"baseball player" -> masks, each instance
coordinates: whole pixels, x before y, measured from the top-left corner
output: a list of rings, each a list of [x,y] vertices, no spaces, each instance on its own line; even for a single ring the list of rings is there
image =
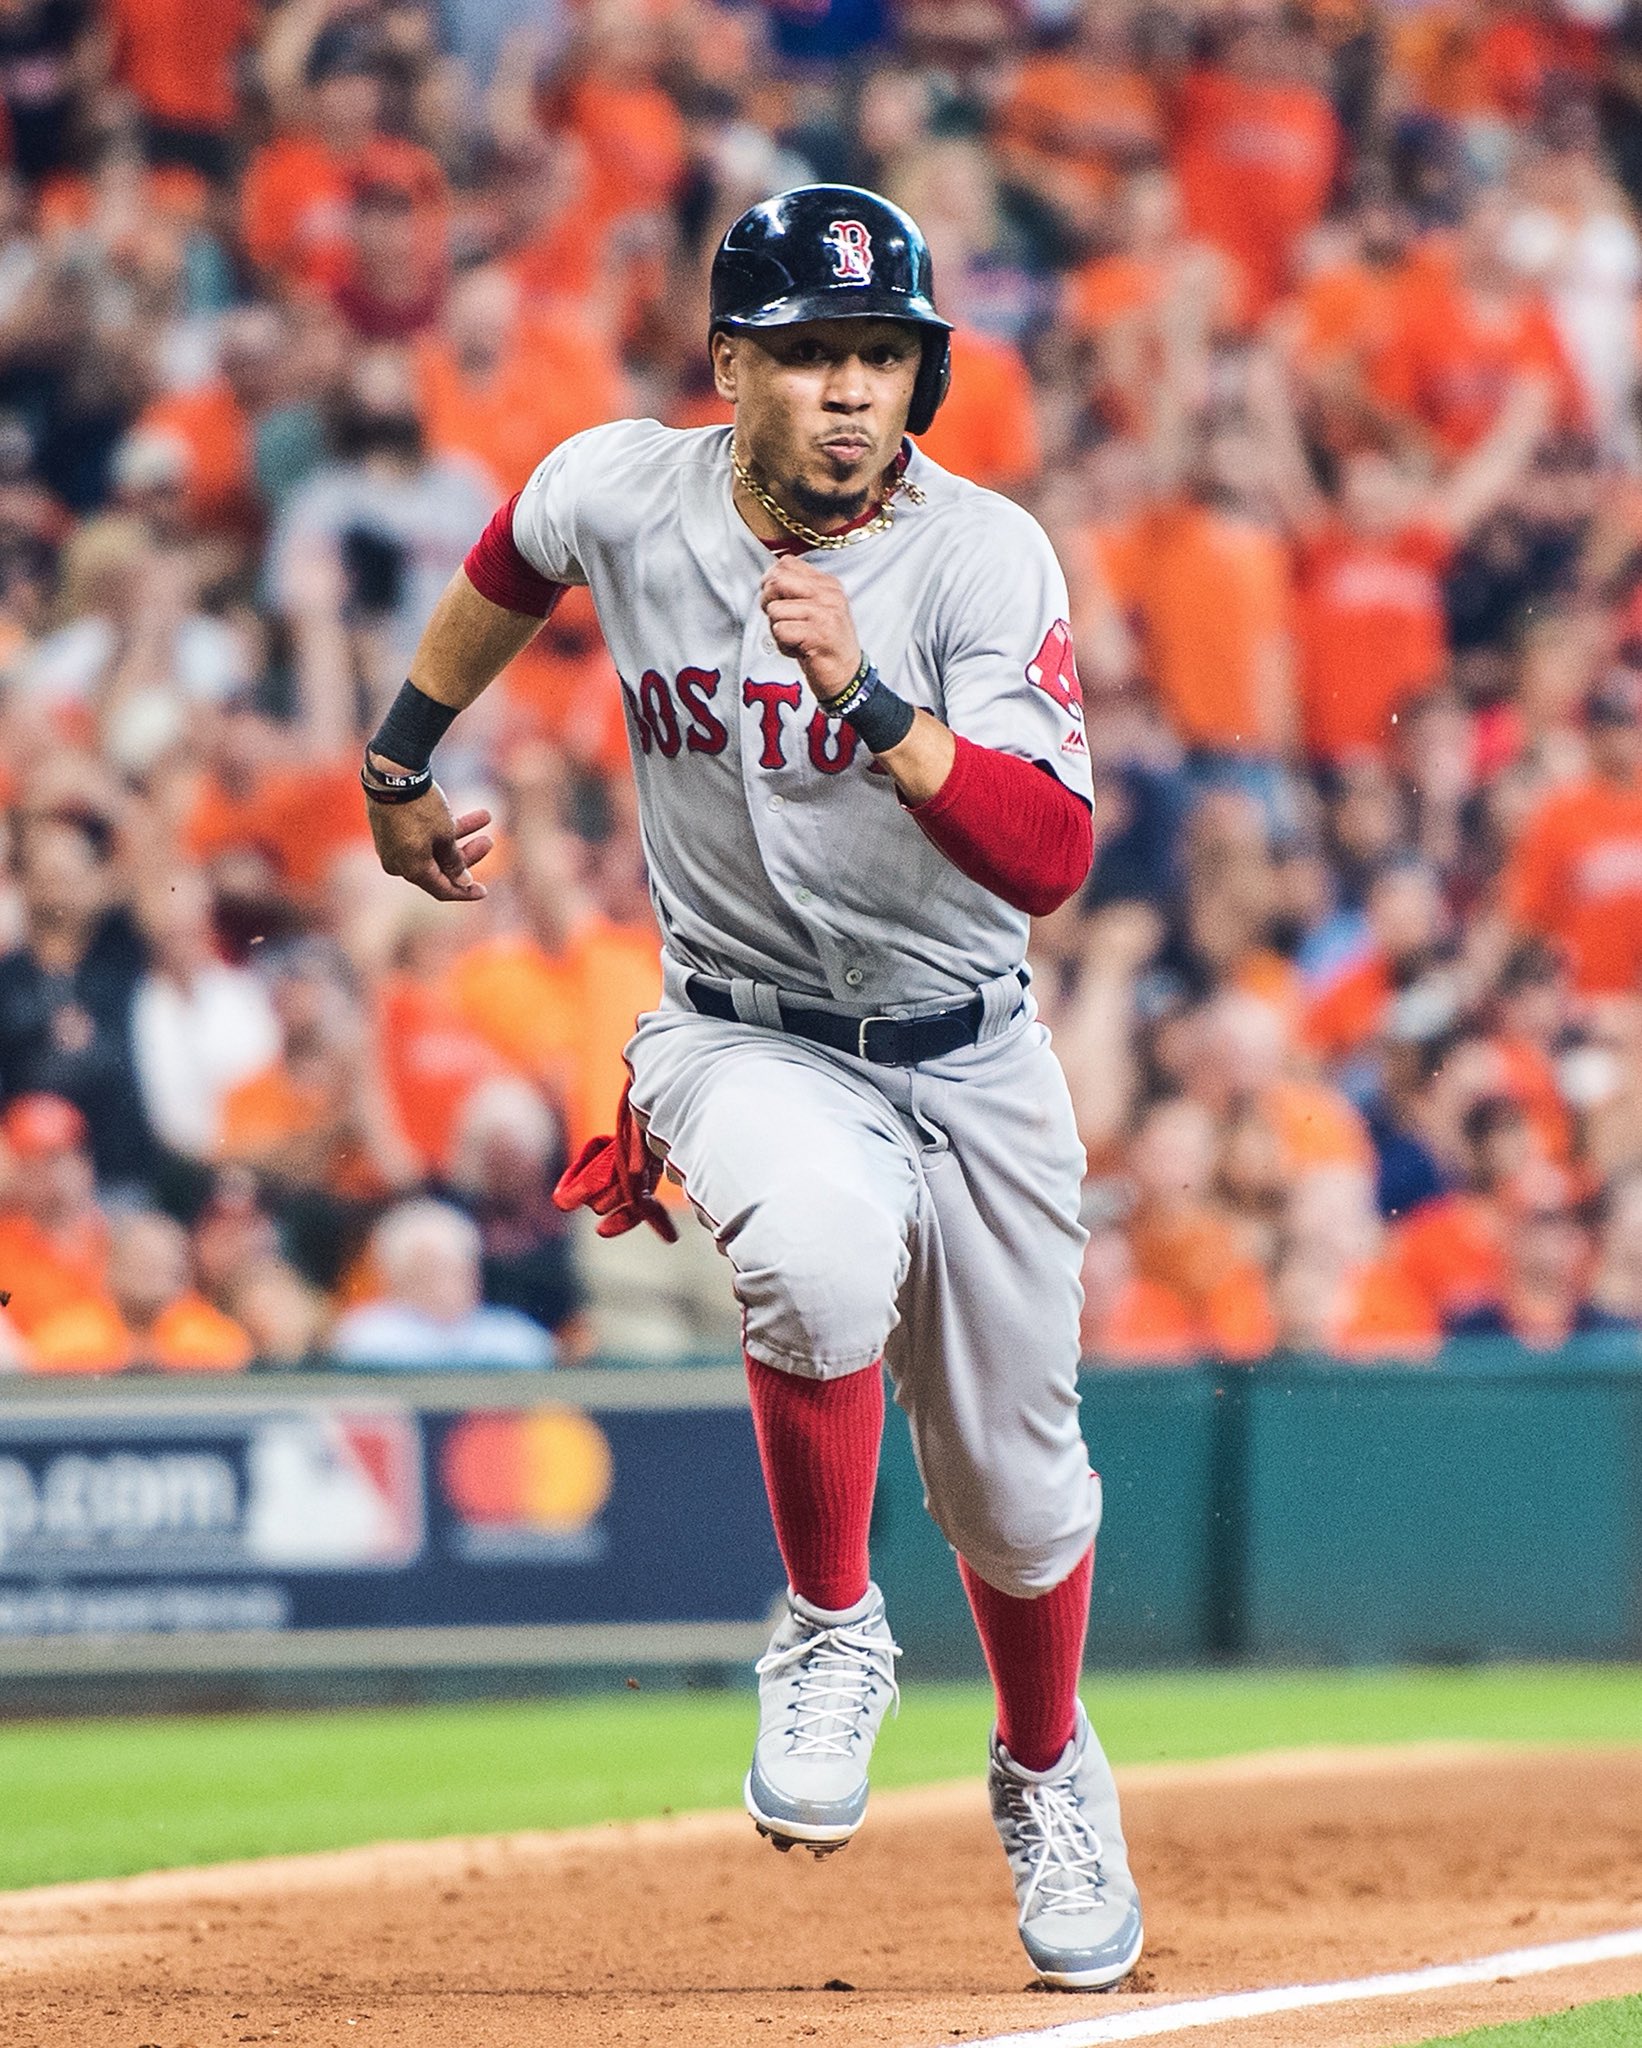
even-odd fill
[[[638,1023],[616,1136],[587,1146],[559,1193],[594,1205],[607,1235],[645,1219],[671,1230],[652,1193],[664,1159],[730,1261],[741,1308],[753,1420],[788,1587],[785,1612],[759,1665],[760,1725],[744,1795],[751,1817],[778,1848],[838,1849],[862,1824],[873,1739],[895,1694],[896,1647],[867,1554],[887,1374],[909,1419],[929,1509],[955,1549],[998,1698],[988,1783],[1033,1968],[1053,1986],[1115,1985],[1138,1960],[1143,1931],[1109,1768],[1077,1697],[1101,1500],[1077,1418],[1081,1150],[1064,1080],[1035,1013],[1023,960],[1029,925],[1081,885],[1092,853],[1090,771],[1061,574],[1044,533],[1022,509],[935,467],[908,439],[927,429],[946,391],[950,348],[919,229],[876,194],[815,185],[754,206],[729,230],[712,265],[709,349],[734,427],[679,431],[632,419],[582,432],[553,451],[485,532],[441,601],[361,771],[382,864],[445,901],[477,898],[488,813],[452,816],[428,765],[439,736],[531,637],[566,585],[587,584],[622,682],[650,883],[664,943],[664,1000]]]

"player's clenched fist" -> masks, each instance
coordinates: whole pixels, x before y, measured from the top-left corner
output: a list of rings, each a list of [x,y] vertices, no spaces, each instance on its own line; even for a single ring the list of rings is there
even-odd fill
[[[413,803],[399,805],[367,804],[369,819],[380,862],[388,873],[405,878],[441,901],[478,901],[487,894],[469,871],[492,850],[493,840],[482,831],[490,823],[490,813],[482,808],[454,818],[437,782]]]
[[[861,648],[847,598],[838,578],[798,557],[782,557],[766,572],[760,587],[760,602],[770,622],[771,633],[780,651],[798,662],[816,697],[824,702],[841,694],[853,679],[861,662]]]

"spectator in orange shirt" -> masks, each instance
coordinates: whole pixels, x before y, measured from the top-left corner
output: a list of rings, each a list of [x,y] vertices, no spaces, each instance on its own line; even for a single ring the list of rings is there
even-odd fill
[[[440,1178],[450,1173],[458,1130],[475,1091],[504,1073],[504,1061],[458,1012],[444,987],[450,969],[468,935],[443,906],[417,900],[401,911],[392,967],[375,987],[378,1055],[400,1128],[416,1156],[423,1178]]]
[[[1339,1091],[1296,1070],[1289,1023],[1282,1010],[1263,996],[1228,987],[1203,1006],[1191,1021],[1186,1089],[1219,1119],[1247,1107],[1266,1121],[1275,1141],[1282,1172],[1292,1180],[1321,1167],[1343,1167],[1366,1170],[1372,1167],[1372,1147],[1360,1115]]]
[[[1302,718],[1307,749],[1315,759],[1334,761],[1357,749],[1386,750],[1395,718],[1413,698],[1441,681],[1449,659],[1440,578],[1456,545],[1486,518],[1523,476],[1549,423],[1551,391],[1544,379],[1520,378],[1486,436],[1433,487],[1387,454],[1358,448],[1343,458],[1339,494],[1331,500],[1318,487],[1299,431],[1284,369],[1273,355],[1260,360],[1250,377],[1250,401],[1267,449],[1274,491],[1297,544],[1297,612]]]
[[[590,164],[588,208],[593,226],[628,214],[663,209],[673,200],[687,169],[684,122],[676,102],[658,80],[663,54],[663,42],[654,24],[618,10],[608,10],[588,20],[555,91],[568,126],[586,145]]]
[[[1462,1120],[1466,1185],[1422,1204],[1394,1231],[1393,1250],[1400,1268],[1446,1328],[1499,1295],[1505,1281],[1510,1187],[1536,1162],[1531,1128],[1520,1104],[1504,1096],[1484,1096],[1466,1108]]]
[[[1468,0],[1458,6],[1448,3],[1412,11],[1399,23],[1394,46],[1397,68],[1422,105],[1460,124],[1475,155],[1485,161],[1496,158],[1513,125],[1529,125],[1544,109],[1547,86],[1558,72],[1566,78],[1588,68],[1595,22],[1548,7],[1521,4],[1521,0]]]
[[[1283,1344],[1290,1348],[1323,1353],[1333,1358],[1369,1361],[1397,1358],[1413,1361],[1433,1358],[1441,1342],[1441,1326],[1428,1300],[1387,1252],[1385,1231],[1374,1205],[1371,1177],[1355,1168],[1331,1168],[1307,1174],[1295,1186],[1287,1213],[1287,1244],[1274,1287]]]
[[[920,437],[919,448],[936,463],[988,489],[1018,495],[1037,478],[1042,459],[1032,384],[1020,351],[1007,341],[961,326],[952,335],[953,388],[930,430]]]
[[[1101,1366],[1191,1365],[1205,1352],[1204,1338],[1186,1301],[1171,1288],[1136,1272],[1129,1239],[1119,1227],[1109,1226],[1092,1230],[1080,1270],[1085,1298],[1079,1329],[1084,1359]]]
[[[320,30],[300,67],[304,85],[289,88],[289,124],[253,156],[241,186],[241,235],[248,256],[276,287],[306,285],[332,291],[347,278],[350,258],[349,215],[357,170],[368,149],[378,167],[391,160],[407,183],[436,196],[442,213],[444,177],[436,159],[417,145],[380,135],[383,95],[379,52],[358,23],[339,20]]]
[[[1138,628],[1146,673],[1170,727],[1187,748],[1201,781],[1234,780],[1241,765],[1260,776],[1290,745],[1294,716],[1289,619],[1291,597],[1287,553],[1278,537],[1235,510],[1248,477],[1250,448],[1240,436],[1189,428],[1178,468],[1166,455],[1159,467],[1164,483],[1154,500],[1116,528],[1096,533],[1096,550],[1110,590]]]
[[[95,1178],[87,1145],[87,1125],[80,1111],[61,1097],[38,1093],[14,1098],[0,1120],[0,1135],[7,1167],[4,1204],[0,1208],[0,1288],[9,1292],[8,1314],[12,1325],[27,1340],[51,1314],[101,1296],[108,1255],[108,1222],[95,1197]]]
[[[1571,1177],[1562,1170],[1540,1162],[1524,1173],[1513,1191],[1503,1265],[1495,1288],[1487,1299],[1448,1319],[1449,1335],[1509,1337],[1535,1350],[1556,1349],[1577,1335],[1630,1327],[1627,1322],[1592,1303],[1589,1293],[1594,1267],[1593,1245],[1579,1208]]]
[[[1164,109],[1158,89],[1136,60],[1131,12],[1109,0],[1083,0],[1070,42],[1033,53],[1021,64],[995,119],[1001,160],[1015,179],[1029,187],[1083,233],[1098,223],[1100,206],[1124,171],[1158,160],[1165,141]]]
[[[1191,232],[1217,245],[1241,267],[1250,316],[1257,319],[1276,301],[1290,277],[1298,242],[1321,218],[1334,181],[1341,143],[1338,119],[1318,82],[1320,51],[1275,18],[1233,18],[1218,61],[1191,71],[1184,84],[1176,112],[1174,158]]]
[[[1394,860],[1373,879],[1366,902],[1369,947],[1312,997],[1303,1022],[1307,1044],[1330,1062],[1346,1061],[1364,1052],[1382,1033],[1396,999],[1417,992],[1452,1012],[1457,997],[1438,988],[1450,918],[1435,871],[1415,856]]]
[[[232,130],[239,107],[235,66],[252,29],[253,11],[247,0],[217,0],[203,9],[191,0],[108,0],[107,15],[113,38],[114,73],[142,109],[145,155],[156,165],[182,164],[219,183],[227,174],[232,160]]]
[[[1591,771],[1587,777],[1553,789],[1530,815],[1511,854],[1502,889],[1504,913],[1515,930],[1565,946],[1572,965],[1576,990],[1585,995],[1637,993],[1642,984],[1642,648],[1635,648],[1588,697],[1587,732]]]
[[[259,422],[285,395],[285,358],[291,337],[279,313],[268,305],[233,308],[222,317],[218,332],[218,375],[203,384],[163,395],[148,406],[138,420],[138,432],[174,435],[188,451],[187,491],[191,515],[202,528],[227,530],[245,539],[260,532],[262,517],[255,472],[255,436]]]
[[[67,1374],[148,1371],[181,1373],[242,1370],[251,1363],[253,1348],[246,1331],[203,1298],[194,1288],[187,1234],[173,1219],[151,1210],[118,1216],[111,1228],[105,1293],[61,1308],[43,1320],[33,1337],[30,1366],[37,1373]]]
[[[501,679],[510,730],[531,739],[545,739],[576,768],[592,769],[614,782],[625,782],[632,772],[619,678],[605,646],[590,597],[584,586],[571,586],[565,592],[533,641],[504,671]]]
[[[442,311],[448,283],[444,183],[436,159],[392,141],[377,139],[368,144],[355,159],[348,176],[348,252],[330,284],[329,298],[354,338],[366,344],[407,342],[433,327]]]
[[[1130,1145],[1127,1159],[1136,1200],[1129,1229],[1136,1276],[1168,1291],[1185,1304],[1201,1332],[1204,1351],[1221,1357],[1256,1356],[1270,1344],[1270,1322],[1261,1270],[1239,1245],[1237,1232],[1213,1193],[1219,1134],[1214,1119],[1202,1105],[1183,1096],[1166,1097],[1148,1108]]]
[[[1301,252],[1302,274],[1292,295],[1279,310],[1277,322],[1297,374],[1314,404],[1320,403],[1332,416],[1335,431],[1322,437],[1333,445],[1348,446],[1361,420],[1367,370],[1392,337],[1403,280],[1409,264],[1420,260],[1409,219],[1387,177],[1368,166],[1359,169],[1350,210],[1317,228]]]
[[[315,1193],[343,1203],[374,1200],[417,1181],[417,1161],[398,1126],[367,1024],[339,958],[321,941],[305,941],[281,950],[264,965],[284,1042],[276,1061],[229,1091],[222,1105],[219,1156],[250,1167],[281,1197]]]
[[[1139,170],[1125,180],[1115,207],[1117,248],[1086,263],[1065,278],[1062,317],[1095,346],[1096,391],[1106,415],[1125,432],[1143,431],[1152,410],[1156,381],[1168,368],[1167,322],[1191,326],[1201,348],[1223,337],[1240,317],[1237,271],[1219,249],[1184,234],[1178,181],[1164,169]]]
[[[566,302],[585,311],[599,288],[608,238],[590,227],[585,202],[589,173],[586,146],[573,134],[532,130],[498,146],[485,168],[486,250],[490,260],[502,265],[513,277],[527,306]]]
[[[1505,1092],[1524,1106],[1541,1156],[1564,1169],[1573,1163],[1576,1137],[1574,1118],[1557,1065],[1566,1045],[1569,1023],[1569,974],[1561,951],[1539,940],[1528,940],[1514,947],[1500,971],[1490,1012],[1491,1043],[1500,1064]]]
[[[1584,396],[1542,294],[1526,284],[1510,253],[1510,216],[1502,198],[1487,196],[1477,201],[1458,236],[1451,261],[1411,265],[1406,274],[1391,335],[1370,370],[1371,393],[1397,422],[1432,441],[1439,456],[1451,459],[1479,446],[1499,421],[1513,390],[1527,377],[1549,383],[1554,421],[1562,432],[1585,432],[1590,424]]]
[[[608,1124],[626,1079],[623,1051],[640,1011],[654,1007],[660,995],[659,945],[652,929],[637,930],[604,917],[588,883],[585,852],[571,835],[548,823],[523,826],[515,844],[517,925],[478,942],[455,963],[447,987],[458,1013],[513,1067],[531,1077],[564,1110],[570,1156]]]
[[[466,455],[485,465],[502,494],[520,490],[539,461],[563,439],[623,413],[626,396],[620,371],[607,346],[566,311],[526,313],[518,283],[504,268],[492,265],[468,273],[453,289],[441,332],[425,337],[415,353],[419,409],[429,445],[437,453]]]
[[[351,847],[369,843],[369,827],[359,801],[357,769],[353,759],[304,759],[305,750],[289,728],[265,715],[248,693],[229,700],[214,718],[201,722],[197,773],[183,799],[181,827],[184,849],[194,862],[237,869],[241,893],[250,880],[268,905],[263,922],[251,919],[250,932],[277,933],[289,919],[289,903],[281,910],[282,897],[307,906],[318,897],[337,859]]]

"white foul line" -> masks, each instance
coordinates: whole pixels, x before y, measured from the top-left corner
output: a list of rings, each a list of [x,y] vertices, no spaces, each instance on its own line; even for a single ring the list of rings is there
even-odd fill
[[[1467,1962],[1349,1980],[1219,1995],[989,2038],[972,2043],[970,2048],[1087,2048],[1299,2009],[1398,1996],[1537,1974],[1642,1955],[1642,1928],[1501,1953]]]

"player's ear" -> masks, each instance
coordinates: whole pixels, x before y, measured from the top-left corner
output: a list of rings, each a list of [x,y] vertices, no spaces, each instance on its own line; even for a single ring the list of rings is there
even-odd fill
[[[736,338],[724,329],[719,329],[711,336],[710,349],[715,387],[720,398],[733,405],[737,399],[737,351]]]

